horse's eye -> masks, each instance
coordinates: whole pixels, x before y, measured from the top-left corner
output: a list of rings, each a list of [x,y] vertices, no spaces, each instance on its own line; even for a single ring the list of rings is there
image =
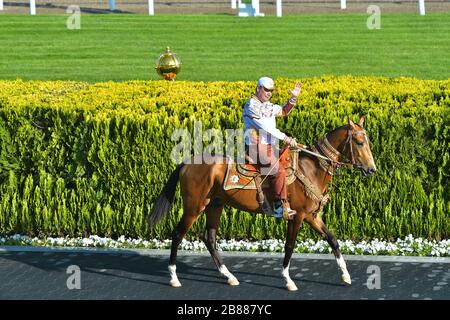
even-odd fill
[[[360,146],[361,146],[365,143],[362,141],[361,141],[356,140],[356,144]]]

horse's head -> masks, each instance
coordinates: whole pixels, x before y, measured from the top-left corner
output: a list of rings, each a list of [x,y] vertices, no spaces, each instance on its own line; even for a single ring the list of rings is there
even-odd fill
[[[360,169],[365,176],[369,176],[376,172],[376,168],[370,147],[368,138],[366,132],[363,127],[364,117],[361,117],[358,123],[349,120],[347,125],[341,127],[328,134],[324,140],[321,148],[328,151],[328,155],[334,160],[345,164],[350,167],[354,167]]]

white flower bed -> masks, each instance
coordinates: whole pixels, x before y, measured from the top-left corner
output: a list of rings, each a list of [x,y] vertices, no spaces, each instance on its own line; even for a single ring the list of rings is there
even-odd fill
[[[414,238],[411,234],[403,239],[398,239],[394,242],[388,242],[377,239],[355,243],[351,240],[339,241],[341,251],[345,254],[364,255],[386,255],[417,256],[450,257],[450,240],[443,240],[439,241],[420,238]],[[56,238],[49,237],[44,239],[32,238],[25,236],[16,234],[11,236],[4,236],[0,237],[0,245],[21,245],[44,246],[80,247],[127,248],[164,249],[170,249],[171,244],[171,240],[158,240],[156,239],[148,240],[125,238],[123,235],[116,240],[109,238],[104,238],[97,236],[91,236],[88,238]],[[275,240],[265,240],[252,242],[240,240],[217,240],[217,246],[220,251],[241,251],[264,252],[284,252],[284,240]],[[296,241],[295,253],[331,253],[331,249],[327,242],[323,240],[316,241],[311,239],[301,241]],[[199,251],[207,251],[206,247],[202,241],[189,241],[183,240],[180,246],[180,250]]]

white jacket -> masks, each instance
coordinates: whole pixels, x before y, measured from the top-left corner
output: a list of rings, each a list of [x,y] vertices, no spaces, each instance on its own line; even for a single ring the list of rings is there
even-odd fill
[[[244,107],[243,116],[244,120],[245,140],[246,144],[256,144],[258,141],[262,144],[276,144],[276,139],[283,140],[287,135],[276,128],[276,116],[283,116],[283,107],[279,105],[274,104],[269,101],[263,103],[254,96],[248,100]]]

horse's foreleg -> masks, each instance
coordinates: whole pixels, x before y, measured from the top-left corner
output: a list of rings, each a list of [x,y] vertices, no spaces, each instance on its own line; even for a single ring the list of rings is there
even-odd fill
[[[282,274],[286,282],[286,286],[289,291],[294,291],[298,290],[298,289],[294,282],[290,277],[289,272],[290,263],[294,248],[297,235],[302,222],[300,214],[297,219],[297,216],[295,219],[288,222],[286,238],[285,249],[285,255],[283,263],[283,269]]]
[[[342,281],[348,284],[351,284],[351,278],[346,266],[346,264],[342,255],[339,248],[339,244],[336,238],[326,227],[322,219],[318,216],[315,218],[311,216],[305,220],[310,224],[312,228],[320,234],[328,243],[332,249],[334,255],[338,266],[342,273],[341,276]]]
[[[339,248],[339,244],[335,236],[324,226],[322,228],[323,233],[326,235],[325,237],[327,241],[331,247],[333,252],[334,253],[337,264],[340,269],[342,273],[341,276],[342,281],[348,284],[351,284],[351,277],[347,269],[345,260],[344,259],[341,253]]]
[[[239,285],[239,282],[233,274],[231,274],[223,262],[216,248],[216,233],[220,220],[220,216],[223,209],[223,205],[217,200],[211,203],[206,209],[206,227],[204,236],[203,240],[210,254],[220,273],[225,276],[228,280],[228,284],[233,285]]]

